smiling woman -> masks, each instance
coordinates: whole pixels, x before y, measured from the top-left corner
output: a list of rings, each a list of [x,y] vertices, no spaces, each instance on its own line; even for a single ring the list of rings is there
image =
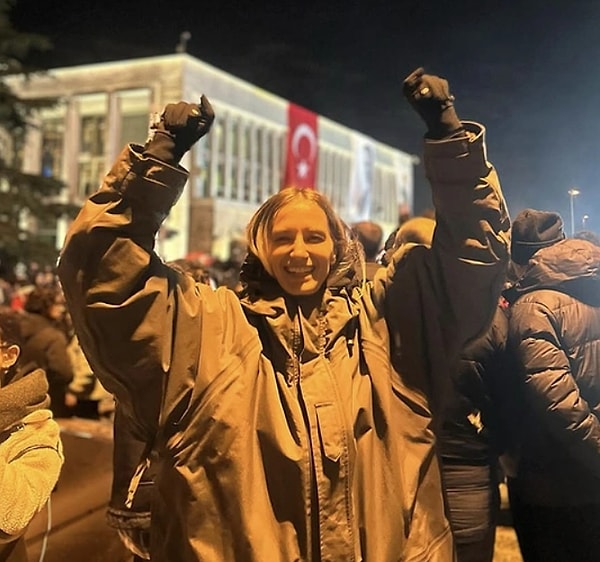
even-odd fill
[[[425,112],[432,136],[426,143],[426,158],[438,214],[438,229],[430,246],[412,244],[400,247],[372,281],[365,281],[358,243],[324,196],[316,191],[287,188],[270,197],[256,212],[247,228],[248,255],[239,277],[245,289],[237,294],[222,286],[215,290],[168,266],[153,251],[156,234],[188,178],[178,159],[210,129],[214,115],[205,96],[199,105],[182,102],[167,105],[155,136],[146,146],[126,146],[98,192],[90,197],[72,226],[60,259],[59,273],[76,330],[95,373],[155,449],[148,453],[158,473],[153,493],[149,554],[153,561],[288,562],[292,560],[340,562],[418,560],[449,562],[453,559],[452,535],[446,516],[432,428],[447,382],[447,365],[454,362],[463,343],[483,329],[496,303],[507,259],[508,218],[494,168],[486,161],[482,126],[460,124],[447,97],[428,100],[425,108],[412,94],[426,86],[445,95],[447,82],[419,71],[406,80],[406,96]],[[133,480],[129,503],[136,491]]]
[[[269,274],[273,276],[287,293],[297,296],[313,294],[322,287],[336,261],[336,246],[340,256],[348,243],[345,229],[327,199],[316,191],[287,188],[274,196],[256,212],[248,227],[248,244]]]

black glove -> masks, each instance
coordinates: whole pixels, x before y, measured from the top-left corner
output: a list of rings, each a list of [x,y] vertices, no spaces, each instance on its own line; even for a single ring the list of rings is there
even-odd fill
[[[181,101],[175,104],[169,104],[165,107],[152,139],[146,145],[144,155],[153,157],[169,164],[178,164],[181,158],[192,146],[196,142],[209,131],[214,120],[215,115],[211,105],[207,98],[202,94],[200,104],[192,104]]]
[[[452,135],[462,130],[462,126],[454,108],[454,96],[450,95],[448,83],[445,79],[432,75],[425,74],[423,68],[418,68],[405,79],[403,85],[403,93],[410,103],[426,124],[428,128],[427,137],[434,139],[441,139]]]

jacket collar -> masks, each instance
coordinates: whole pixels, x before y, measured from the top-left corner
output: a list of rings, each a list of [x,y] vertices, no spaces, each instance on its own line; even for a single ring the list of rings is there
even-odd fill
[[[535,253],[524,268],[518,272],[517,279],[503,294],[511,304],[523,295],[539,289],[553,289],[567,294],[578,300],[596,306],[600,306],[600,248],[589,242],[584,240],[569,238],[548,247],[541,249]]]

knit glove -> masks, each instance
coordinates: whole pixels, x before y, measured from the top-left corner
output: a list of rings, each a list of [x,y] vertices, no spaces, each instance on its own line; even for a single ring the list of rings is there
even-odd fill
[[[152,139],[147,144],[144,151],[144,156],[151,156],[166,163],[173,165],[177,165],[185,153],[203,136],[208,133],[214,120],[215,115],[211,105],[207,98],[202,94],[200,104],[192,104],[181,101],[175,104],[169,104],[165,107]]]
[[[449,87],[447,80],[433,75],[425,74],[423,68],[418,68],[405,79],[403,85],[403,93],[409,102],[426,124],[428,129],[426,137],[433,139],[441,139],[452,135],[462,130],[462,126],[454,107],[454,96],[450,94]]]

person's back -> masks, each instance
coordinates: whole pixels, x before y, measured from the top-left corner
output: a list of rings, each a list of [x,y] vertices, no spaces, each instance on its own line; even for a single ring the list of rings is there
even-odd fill
[[[380,252],[383,238],[383,231],[380,225],[372,221],[361,221],[351,225],[351,229],[360,243],[364,251],[366,266],[366,279],[373,279],[376,272],[381,266],[376,261]]]
[[[113,395],[107,392],[93,372],[76,336],[73,333],[67,343],[67,352],[73,372],[73,378],[68,386],[65,403],[70,407],[69,413],[76,417],[91,419],[109,418],[113,413],[115,408]]]
[[[514,434],[519,436],[517,471],[508,481],[514,521],[525,561],[580,561],[600,559],[600,377],[600,279],[597,273],[600,267],[600,248],[587,241],[575,239],[563,239],[562,222],[557,214],[526,210],[514,222],[512,255],[518,272],[518,279],[505,294],[511,303],[509,338],[509,350],[514,356],[519,377],[520,396],[525,406],[522,419],[516,420]]]
[[[61,291],[57,288],[46,288],[36,287],[29,295],[25,303],[25,309],[20,318],[23,341],[22,353],[24,361],[34,363],[45,371],[48,379],[51,409],[56,417],[68,417],[71,413],[65,402],[68,386],[73,379],[73,366],[67,350],[68,343],[67,336],[58,323],[64,313],[64,307]]]

